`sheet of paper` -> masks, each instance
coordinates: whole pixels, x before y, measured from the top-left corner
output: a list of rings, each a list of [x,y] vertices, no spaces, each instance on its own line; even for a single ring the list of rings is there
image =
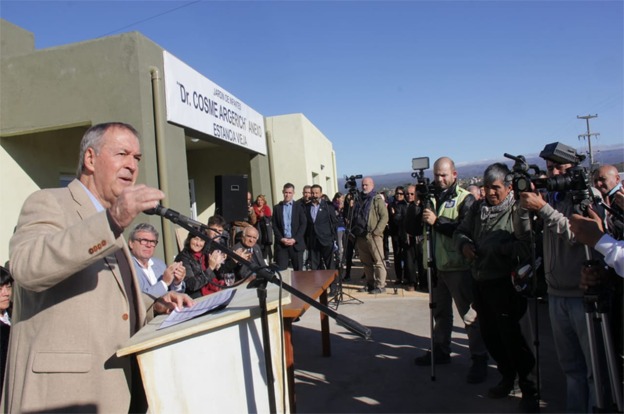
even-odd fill
[[[157,329],[158,330],[173,326],[191,319],[205,314],[217,309],[225,308],[231,301],[236,291],[235,289],[227,289],[204,297],[198,301],[191,307],[173,311],[161,324]]]

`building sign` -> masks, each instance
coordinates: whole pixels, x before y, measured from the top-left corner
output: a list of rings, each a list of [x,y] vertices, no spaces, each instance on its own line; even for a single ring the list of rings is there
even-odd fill
[[[214,137],[251,150],[264,155],[267,153],[263,116],[171,54],[164,50],[164,76],[166,96],[167,121],[196,130]]]

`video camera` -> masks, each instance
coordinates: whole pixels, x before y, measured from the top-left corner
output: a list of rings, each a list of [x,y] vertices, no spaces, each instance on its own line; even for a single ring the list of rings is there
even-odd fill
[[[356,175],[346,176],[345,174],[345,179],[346,181],[344,187],[344,188],[349,190],[349,192],[357,192],[357,185],[356,181],[357,179],[361,179],[364,177],[361,175]]]
[[[547,178],[539,177],[544,174],[536,166],[527,164],[524,156],[515,157],[505,153],[504,156],[517,161],[514,165],[511,179],[516,197],[521,192],[531,191],[531,182],[535,189],[545,189],[550,192],[572,192],[574,203],[584,209],[593,199],[589,177],[586,169],[579,164],[585,159],[585,156],[577,153],[575,149],[559,142],[546,145],[539,155],[543,159],[558,164],[572,164],[573,166],[567,169],[565,174]],[[528,174],[529,168],[535,168],[535,173],[534,177]]]
[[[416,190],[417,194],[421,199],[429,197],[430,195],[434,195],[438,190],[436,186],[432,183],[429,178],[424,176],[424,170],[429,169],[429,157],[421,157],[417,158],[412,158],[412,169],[419,172],[412,172],[412,177],[417,179]]]
[[[540,170],[538,166],[534,164],[528,164],[525,157],[522,155],[514,156],[504,152],[504,157],[514,160],[515,162],[512,168],[512,172],[507,175],[506,180],[508,182],[512,182],[515,198],[518,199],[521,192],[527,192],[532,191],[531,183],[544,179],[541,176],[546,174],[544,171]],[[533,174],[528,173],[532,168]]]

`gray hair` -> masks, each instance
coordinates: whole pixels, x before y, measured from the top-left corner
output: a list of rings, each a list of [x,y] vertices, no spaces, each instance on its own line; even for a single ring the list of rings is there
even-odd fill
[[[487,167],[483,175],[483,179],[484,185],[490,185],[496,181],[500,180],[506,186],[511,185],[511,178],[510,171],[506,164],[502,163],[494,163]]]
[[[157,241],[159,238],[159,234],[155,227],[152,225],[148,223],[140,223],[132,230],[129,236],[129,240],[136,241],[136,234],[139,232],[148,232],[152,234],[155,238]]]
[[[95,125],[89,128],[84,134],[80,144],[79,159],[76,175],[77,177],[81,177],[84,167],[84,158],[88,148],[93,148],[97,155],[102,147],[104,133],[105,134],[110,128],[119,128],[128,130],[135,135],[138,139],[139,135],[136,129],[132,126],[128,124],[120,122],[109,122]]]

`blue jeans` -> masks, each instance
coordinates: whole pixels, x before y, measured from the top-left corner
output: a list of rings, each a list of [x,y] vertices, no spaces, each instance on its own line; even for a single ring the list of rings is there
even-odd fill
[[[560,366],[566,377],[566,412],[591,412],[595,402],[595,391],[594,387],[585,310],[582,297],[561,297],[549,295],[549,312],[555,346]]]

